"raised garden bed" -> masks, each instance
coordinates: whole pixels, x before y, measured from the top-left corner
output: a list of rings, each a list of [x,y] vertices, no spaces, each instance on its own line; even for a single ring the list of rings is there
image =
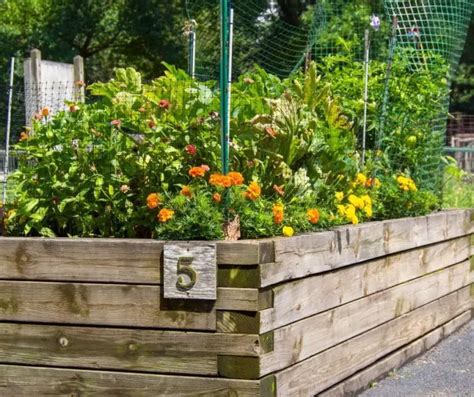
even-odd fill
[[[178,395],[275,396],[344,395],[365,387],[371,381],[433,345],[471,318],[474,272],[471,255],[474,226],[473,211],[457,210],[419,217],[340,227],[333,231],[257,241],[217,242],[217,300],[163,299],[163,242],[143,240],[0,238],[0,395],[5,396],[147,396]]]

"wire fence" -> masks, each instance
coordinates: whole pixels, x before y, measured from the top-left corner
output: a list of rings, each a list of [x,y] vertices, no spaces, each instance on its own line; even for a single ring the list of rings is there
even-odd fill
[[[342,0],[318,0],[298,14],[299,19],[296,24],[290,11],[284,19],[276,1],[252,0],[243,2],[234,2],[232,81],[230,117],[235,126],[244,120],[246,114],[263,114],[268,110],[269,102],[286,95],[280,79],[297,75],[307,68],[310,60],[316,61],[320,69],[325,61],[329,73],[338,74],[345,63],[352,63],[355,81],[347,86],[331,88],[342,98],[359,95],[360,100],[376,109],[368,116],[377,121],[374,126],[365,126],[362,111],[352,115],[360,147],[375,151],[381,150],[391,156],[391,161],[402,169],[409,159],[409,153],[400,149],[389,137],[397,130],[408,139],[424,140],[418,147],[417,179],[430,184],[433,191],[439,191],[443,172],[441,158],[446,141],[449,75],[437,75],[441,60],[448,65],[452,73],[458,63],[474,5],[470,0],[372,0],[353,2]],[[221,107],[219,85],[220,32],[217,26],[219,18],[219,2],[215,0],[186,0],[189,23],[184,33],[195,32],[195,42],[190,47],[190,57],[195,52],[194,64],[195,80],[190,81],[186,76],[165,79],[155,85],[153,97],[159,108],[161,101],[167,101],[177,118],[187,117],[214,123],[218,134]],[[33,87],[18,81],[13,88],[11,144],[17,142],[25,129],[42,109],[47,108],[51,115],[69,108],[65,99],[78,100],[78,88],[69,83],[55,82]],[[446,95],[426,114],[418,114],[408,107],[402,109],[396,106],[401,97],[413,98],[412,102],[423,103],[416,90],[420,89],[412,81],[444,80],[440,77],[445,79]],[[359,83],[364,79],[364,52],[368,44],[370,49],[369,78],[378,80],[378,94],[369,86],[367,99]],[[3,147],[8,86],[0,86],[0,136]],[[261,92],[254,92],[252,78],[245,77],[245,73],[256,70],[255,65],[261,66],[262,73],[252,75],[265,81],[261,86]],[[115,104],[118,113],[128,106],[129,97],[122,95]],[[141,135],[140,126],[124,126],[137,140]],[[372,30],[369,44],[363,38],[371,20]],[[397,86],[401,75],[409,75],[405,86]],[[89,94],[84,100],[90,104],[96,99]],[[16,167],[13,156],[9,169]],[[378,27],[374,13],[380,16]],[[150,115],[149,125],[155,123]]]

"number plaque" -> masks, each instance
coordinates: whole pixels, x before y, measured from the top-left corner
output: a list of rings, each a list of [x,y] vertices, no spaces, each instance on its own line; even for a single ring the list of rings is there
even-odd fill
[[[216,300],[216,274],[217,270],[216,251],[216,244],[204,242],[177,242],[164,245],[164,298],[169,299],[183,299]]]

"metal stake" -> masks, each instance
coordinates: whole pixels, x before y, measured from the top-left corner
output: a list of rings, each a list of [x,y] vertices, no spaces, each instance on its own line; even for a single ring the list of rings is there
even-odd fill
[[[7,189],[7,182],[9,171],[9,149],[11,126],[11,113],[12,101],[13,89],[14,77],[15,59],[13,56],[11,59],[10,75],[9,94],[8,98],[7,117],[6,129],[5,144],[4,174],[3,184],[2,201],[2,207],[4,207],[6,203]]]
[[[364,112],[363,125],[362,148],[362,165],[366,164],[365,163],[366,142],[367,124],[368,97],[368,85],[369,67],[369,63],[370,43],[369,30],[365,30],[365,43],[364,72]]]
[[[222,174],[228,174],[229,170],[229,144],[230,140],[229,127],[230,124],[229,119],[230,115],[229,111],[230,107],[229,93],[229,82],[230,76],[229,69],[230,53],[229,49],[230,39],[230,28],[229,21],[230,13],[229,0],[220,0],[221,16],[221,48],[220,71],[220,95],[221,137],[221,142],[222,150],[221,154],[222,166]]]

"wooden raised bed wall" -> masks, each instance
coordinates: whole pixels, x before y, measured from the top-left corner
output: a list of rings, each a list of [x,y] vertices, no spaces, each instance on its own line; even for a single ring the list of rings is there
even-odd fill
[[[39,396],[192,396],[201,395],[236,396],[337,396],[351,393],[368,385],[371,381],[432,346],[471,318],[474,268],[471,253],[474,224],[471,211],[456,210],[420,217],[341,227],[333,231],[266,240],[217,243],[217,299],[209,301],[168,300],[163,298],[162,242],[129,240],[53,239],[0,238],[0,395],[4,397]]]

